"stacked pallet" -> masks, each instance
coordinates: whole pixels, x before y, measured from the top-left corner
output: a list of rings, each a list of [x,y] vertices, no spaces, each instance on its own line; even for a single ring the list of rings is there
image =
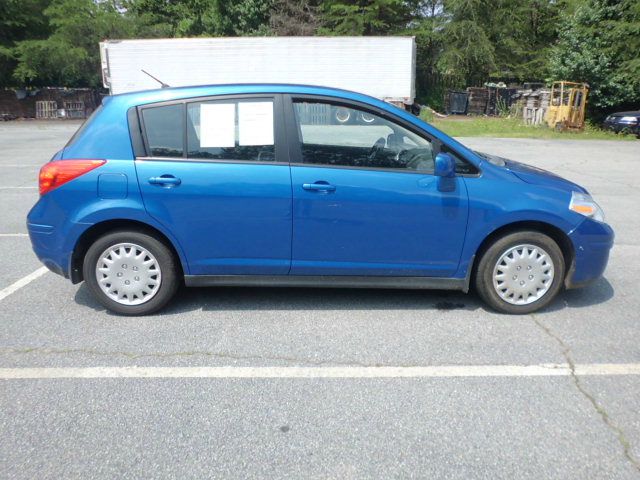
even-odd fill
[[[530,125],[539,125],[543,123],[547,108],[548,108],[550,100],[550,91],[546,89],[541,89],[522,94],[524,106],[522,111],[524,123]]]
[[[468,87],[467,92],[469,93],[467,113],[470,114],[485,115],[489,97],[489,90],[485,87]]]

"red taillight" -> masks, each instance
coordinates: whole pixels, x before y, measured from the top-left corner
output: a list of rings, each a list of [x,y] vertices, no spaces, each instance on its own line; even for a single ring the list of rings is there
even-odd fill
[[[106,163],[106,160],[94,160],[84,159],[82,160],[62,160],[50,162],[46,164],[40,169],[39,178],[39,187],[40,195],[43,195],[56,188]]]

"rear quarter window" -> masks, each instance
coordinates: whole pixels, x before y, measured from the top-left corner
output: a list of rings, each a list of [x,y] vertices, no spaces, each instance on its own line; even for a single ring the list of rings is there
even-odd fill
[[[182,157],[184,149],[184,104],[176,104],[154,107],[147,107],[142,110],[143,123],[150,155],[161,157]]]
[[[82,124],[69,140],[65,146],[65,148],[70,146],[74,144],[94,119],[98,117],[103,108],[100,104]]]

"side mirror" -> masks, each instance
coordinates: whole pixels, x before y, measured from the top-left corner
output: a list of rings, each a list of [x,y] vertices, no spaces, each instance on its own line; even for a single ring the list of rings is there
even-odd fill
[[[446,153],[438,153],[435,158],[435,176],[447,178],[453,178],[455,175],[455,161],[452,156]]]

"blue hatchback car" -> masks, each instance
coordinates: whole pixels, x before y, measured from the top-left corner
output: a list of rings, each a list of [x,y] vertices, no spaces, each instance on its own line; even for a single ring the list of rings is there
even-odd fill
[[[321,87],[288,85],[222,85],[165,89],[106,97],[103,104],[39,173],[40,198],[28,215],[28,230],[35,253],[48,268],[76,283],[84,280],[96,299],[113,312],[129,315],[149,314],[167,304],[183,281],[188,286],[366,287],[469,290],[472,286],[492,309],[514,314],[531,312],[548,304],[561,289],[581,286],[603,274],[613,242],[613,230],[604,222],[603,213],[584,188],[545,171],[469,149],[419,119],[387,103],[357,93]]]

